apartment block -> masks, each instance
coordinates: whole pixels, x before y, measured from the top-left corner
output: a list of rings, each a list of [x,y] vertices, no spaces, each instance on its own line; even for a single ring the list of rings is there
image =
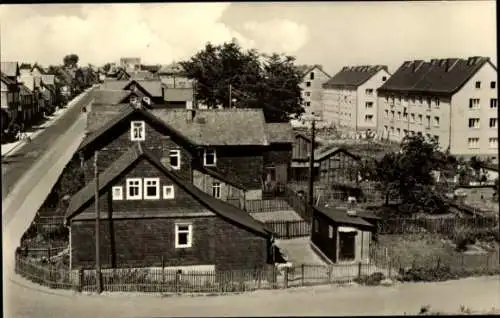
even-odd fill
[[[450,153],[457,156],[466,158],[471,156],[488,157],[496,160],[498,156],[497,110],[498,106],[497,93],[497,70],[488,57],[480,57],[476,56],[465,59],[453,58],[441,59],[405,61],[386,83],[378,89],[378,115],[377,132],[381,137],[391,140],[400,141],[407,135],[419,134],[437,140],[442,150],[449,149]]]
[[[335,75],[323,85],[324,122],[328,125],[335,126],[346,132],[353,134],[363,134],[369,131],[375,132],[377,127],[377,90],[390,76],[387,66],[379,65],[372,66],[366,65],[361,66],[345,66]]]
[[[305,114],[309,116],[313,113],[321,119],[324,111],[322,101],[322,84],[330,79],[330,75],[326,73],[321,65],[316,65],[312,66],[303,66],[303,82],[299,85],[302,89],[303,107],[304,105]]]

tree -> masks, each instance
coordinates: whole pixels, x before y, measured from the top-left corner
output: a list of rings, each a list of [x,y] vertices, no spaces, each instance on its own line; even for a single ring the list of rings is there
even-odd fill
[[[72,53],[67,55],[63,58],[63,65],[68,68],[76,68],[78,64],[79,60],[79,58],[77,54]]]
[[[109,72],[111,68],[111,63],[106,63],[103,67],[103,69],[105,72]]]
[[[195,94],[198,101],[212,108],[221,105],[225,108],[229,107],[252,108],[263,108],[267,120],[276,122],[287,121],[290,115],[300,115],[303,111],[301,104],[301,90],[299,86],[301,79],[300,73],[294,65],[294,58],[277,54],[266,56],[255,50],[243,51],[236,41],[234,41],[215,46],[210,43],[206,44],[205,48],[186,61],[180,63],[187,77],[196,80],[196,90]]]

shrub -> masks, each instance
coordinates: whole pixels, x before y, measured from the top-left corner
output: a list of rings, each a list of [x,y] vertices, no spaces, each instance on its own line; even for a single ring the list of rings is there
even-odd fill
[[[380,285],[381,281],[385,279],[385,275],[380,272],[376,272],[370,275],[363,275],[360,277],[355,279],[354,281],[359,284],[365,285],[372,286]]]
[[[462,277],[458,273],[454,271],[448,266],[441,266],[436,268],[412,267],[408,269],[400,269],[400,275],[399,280],[405,282],[422,282],[443,281]]]
[[[69,229],[63,225],[62,224],[46,232],[43,232],[42,235],[44,239],[45,240],[49,241],[50,240],[57,240],[68,241],[69,239]]]
[[[476,236],[471,228],[460,227],[455,229],[453,235],[453,241],[456,245],[456,250],[460,252],[462,252],[466,250],[467,249],[467,245],[476,243]]]

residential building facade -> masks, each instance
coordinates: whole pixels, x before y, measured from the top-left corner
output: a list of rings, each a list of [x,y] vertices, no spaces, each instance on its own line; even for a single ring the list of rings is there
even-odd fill
[[[321,65],[315,65],[311,66],[304,70],[303,75],[302,83],[299,85],[302,90],[303,106],[305,111],[305,115],[309,116],[313,114],[318,117],[320,121],[323,117],[324,110],[324,106],[322,102],[322,85],[330,79],[330,75],[326,73]]]
[[[364,66],[344,67],[327,82],[323,84],[323,94],[324,114],[323,119],[325,124],[337,127],[352,136],[365,135],[369,132],[375,132],[377,127],[377,88],[381,86],[391,76],[386,66],[380,65],[372,66],[366,65]]]
[[[402,65],[386,83],[379,88],[378,105],[378,134],[383,138],[400,142],[405,136],[418,134],[437,140],[442,150],[449,149],[450,153],[459,157],[469,158],[475,156],[498,160],[497,73],[496,68],[487,57],[471,57],[467,59],[450,58],[446,59],[435,59],[428,61],[406,61]]]

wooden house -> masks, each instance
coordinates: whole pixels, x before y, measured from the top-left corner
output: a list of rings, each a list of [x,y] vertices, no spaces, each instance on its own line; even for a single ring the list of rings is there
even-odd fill
[[[358,186],[358,178],[361,159],[360,157],[344,149],[333,146],[324,146],[326,147],[321,147],[315,150],[314,157],[315,161],[319,166],[319,175],[318,182],[325,185],[336,185]]]
[[[149,108],[163,108],[165,104],[164,100],[165,90],[162,84],[159,80],[106,80],[100,87],[104,90],[123,90],[132,92],[134,94],[130,98],[131,102],[139,102],[147,104]]]
[[[308,182],[310,173],[309,171],[310,165],[309,159],[311,151],[311,141],[310,137],[304,134],[300,133],[295,133],[294,138],[292,150],[292,159],[290,171],[290,181],[295,183],[299,183]],[[319,170],[319,163],[314,163],[315,170],[314,173],[315,178],[317,178]],[[315,149],[321,146],[321,142],[316,140],[315,143]]]
[[[284,188],[288,181],[288,173],[292,160],[292,151],[294,135],[292,127],[290,123],[266,123],[266,129],[269,145],[264,154],[264,173],[263,177],[264,183],[263,196],[281,194],[284,190]]]
[[[134,107],[127,105],[103,105],[92,108],[87,120],[87,135],[78,149],[77,157],[80,161],[85,173],[87,183],[93,179],[93,168],[92,157],[95,151],[100,151],[100,160],[99,171],[103,171],[132,145],[139,141],[143,142],[143,146],[157,155],[165,166],[170,167],[176,171],[178,175],[218,198],[225,200],[243,200],[248,190],[246,186],[235,177],[224,172],[209,161],[218,159],[207,153],[205,161],[199,160],[200,148],[175,127],[165,122],[146,109]]]
[[[367,220],[375,218],[368,213],[357,209],[321,207],[314,207],[313,212],[311,238],[311,246],[322,258],[332,263],[355,263],[359,262],[368,263],[370,254],[370,247],[372,236],[376,229],[373,223]]]
[[[178,175],[175,170],[166,167],[155,154],[144,148],[139,141],[99,174],[100,232],[100,253],[101,263],[104,268],[127,267],[157,267],[162,265],[176,268],[183,267],[192,270],[197,267],[202,267],[204,271],[212,270],[219,271],[249,269],[258,269],[273,263],[272,254],[272,236],[262,223],[254,219],[245,211],[205,193]],[[70,229],[70,265],[72,269],[95,267],[95,185],[93,181],[71,198],[65,220]]]

